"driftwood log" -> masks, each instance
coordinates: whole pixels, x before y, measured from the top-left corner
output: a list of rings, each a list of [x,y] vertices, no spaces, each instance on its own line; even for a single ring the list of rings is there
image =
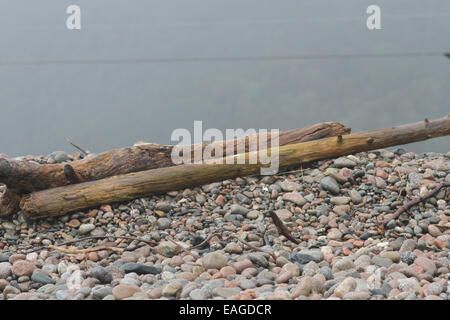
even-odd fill
[[[252,174],[259,174],[261,168],[266,166],[259,163],[250,165],[248,160],[252,153],[245,153],[232,157],[236,160],[242,157],[246,164],[222,164],[200,163],[161,168],[116,176],[92,182],[83,183],[34,192],[23,197],[20,204],[21,209],[32,219],[43,217],[60,215],[73,211],[97,206],[104,204],[125,201],[154,194],[159,194],[174,190]],[[283,146],[279,148],[279,168],[285,168],[316,160],[331,158],[343,155],[425,140],[436,137],[450,135],[450,116],[431,121],[427,120],[415,123],[384,129],[344,135],[312,141]]]
[[[8,188],[0,198],[0,216],[6,216],[18,210],[21,195],[35,191],[102,179],[107,177],[157,168],[173,166],[171,155],[174,146],[170,146],[147,143],[105,152],[95,155],[91,155],[83,159],[64,164],[40,164],[24,160],[19,161],[10,159],[0,158],[0,183],[4,183]],[[279,146],[321,139],[327,137],[331,137],[349,133],[351,129],[336,122],[325,122],[306,127],[279,132]],[[228,141],[219,141],[221,142],[205,143],[191,146],[192,158],[198,149],[204,150],[207,146],[222,145],[224,156]],[[245,152],[250,151],[248,142],[252,135],[231,141],[236,152],[240,143],[245,143]]]

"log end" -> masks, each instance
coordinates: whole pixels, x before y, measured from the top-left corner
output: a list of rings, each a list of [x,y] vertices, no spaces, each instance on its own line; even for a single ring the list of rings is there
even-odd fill
[[[0,195],[0,217],[6,217],[11,215],[18,211],[20,209],[19,204],[21,199],[20,195],[8,189],[4,192],[4,193]]]

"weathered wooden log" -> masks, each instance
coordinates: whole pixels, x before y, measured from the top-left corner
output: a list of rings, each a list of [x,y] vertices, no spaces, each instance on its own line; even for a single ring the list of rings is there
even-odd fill
[[[120,202],[154,194],[159,194],[170,191],[217,181],[253,174],[258,174],[261,167],[267,166],[260,163],[254,164],[248,164],[255,151],[231,157],[238,162],[245,159],[244,164],[218,164],[204,163],[188,164],[172,167],[168,167],[121,175],[100,180],[35,192],[23,197],[20,204],[21,209],[32,219],[43,217],[60,215],[73,211],[97,206],[103,204]],[[313,141],[283,146],[279,148],[279,168],[289,167],[316,160],[331,158],[343,155],[414,142],[442,136],[450,135],[450,116],[431,121],[426,120],[421,122],[390,128],[345,135]],[[272,149],[256,152],[259,156],[263,152],[272,152]]]
[[[98,180],[111,176],[157,168],[172,166],[171,153],[174,146],[169,146],[149,143],[130,147],[117,149],[90,156],[84,159],[71,162],[67,164],[39,164],[28,161],[18,161],[0,158],[0,182],[20,192],[24,193],[77,183]],[[285,145],[314,140],[348,133],[350,129],[337,122],[326,122],[303,128],[295,129],[279,133],[279,145]],[[199,145],[191,145],[192,155],[199,147],[203,149],[212,143],[206,143]],[[248,138],[244,137],[234,140],[235,150],[238,143]],[[223,152],[225,156],[225,145],[228,141],[218,142],[224,146]],[[248,152],[248,145],[246,143],[244,152]]]
[[[15,192],[12,190],[5,187],[5,189],[0,195],[0,217],[8,215],[14,212],[17,212],[19,208],[19,204],[21,197],[19,193]]]
[[[0,183],[4,183],[9,187],[8,192],[0,196],[0,216],[10,215],[18,209],[20,196],[34,191],[101,179],[111,176],[157,168],[172,166],[171,154],[174,146],[170,146],[146,143],[124,148],[117,149],[90,156],[84,159],[71,162],[67,164],[40,164],[23,160],[19,161],[0,157]],[[293,129],[279,133],[279,145],[285,145],[308,141],[350,133],[350,128],[346,127],[339,123],[333,122],[325,122],[302,128]],[[202,149],[202,151],[208,146],[222,145],[224,155],[228,141],[219,141],[221,142],[206,143],[190,146],[192,159],[197,150]],[[233,147],[236,152],[239,145],[243,143],[245,152],[249,151],[248,140],[258,134],[232,140]]]

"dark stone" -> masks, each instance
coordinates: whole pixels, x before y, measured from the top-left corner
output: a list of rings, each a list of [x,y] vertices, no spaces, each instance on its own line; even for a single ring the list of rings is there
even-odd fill
[[[310,255],[298,253],[294,253],[290,255],[289,255],[288,259],[289,261],[299,263],[300,265],[305,264],[309,262],[315,260],[313,259],[315,258]]]
[[[43,285],[48,284],[54,284],[57,282],[45,273],[39,270],[35,270],[32,275],[31,278],[32,281],[43,284]]]
[[[370,292],[372,296],[374,296],[379,295],[384,297],[387,298],[389,294],[392,289],[392,288],[388,283],[384,283],[380,289],[371,289]]]
[[[401,261],[409,265],[410,265],[414,262],[417,257],[417,256],[414,252],[408,251],[406,251],[401,254]]]
[[[365,171],[363,170],[354,170],[352,173],[354,178],[357,179],[355,178],[363,177],[365,175]]]
[[[0,263],[3,262],[8,262],[11,255],[12,255],[11,253],[7,253],[7,254],[0,256]]]
[[[199,245],[201,243],[206,239],[201,236],[197,235],[198,236],[194,236],[192,240],[192,245],[195,246]],[[206,243],[199,248],[200,249],[204,249],[209,247],[209,243]]]
[[[97,279],[103,284],[109,284],[112,280],[112,276],[105,268],[100,266],[97,266],[91,269],[91,276]]]
[[[350,221],[352,219],[350,215],[349,214],[345,214],[341,216],[341,219],[345,221]]]
[[[236,194],[236,197],[240,203],[244,203],[247,204],[251,203],[251,200],[246,196],[240,193]]]
[[[322,267],[319,271],[319,273],[323,275],[324,276],[326,280],[330,280],[334,278],[332,271],[329,267],[326,266]]]
[[[396,222],[394,218],[393,220],[389,221],[386,225],[386,229],[394,229],[396,225]]]
[[[360,237],[360,239],[365,241],[366,240],[371,237],[371,234],[368,232],[364,232]]]
[[[132,262],[130,263],[126,263],[121,266],[120,269],[126,273],[130,273],[133,272],[139,275],[144,274],[152,274],[157,275],[155,274],[159,274],[162,272],[160,270],[152,266],[148,266],[143,264],[134,263]]]

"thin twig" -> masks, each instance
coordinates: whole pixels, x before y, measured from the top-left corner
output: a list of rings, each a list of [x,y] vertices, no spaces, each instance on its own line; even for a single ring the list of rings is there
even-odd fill
[[[65,137],[64,137],[66,141],[72,145],[74,147],[80,151],[86,156],[90,155],[89,154],[89,152],[80,147],[71,141],[69,138]]]
[[[183,251],[189,255],[195,256],[193,255],[195,254],[193,254],[189,251],[179,244],[168,235],[166,235],[166,239],[173,243],[174,244]]]
[[[397,218],[398,216],[404,212],[409,212],[410,208],[426,200],[431,197],[435,194],[439,192],[441,188],[446,187],[450,187],[450,182],[445,182],[438,184],[434,189],[425,195],[421,197],[418,197],[408,202],[399,208],[398,209],[393,215],[393,216],[388,219],[382,222],[379,228],[382,233],[384,230],[384,226],[392,220]]]
[[[124,249],[123,248],[113,247],[103,246],[91,248],[83,249],[71,249],[60,247],[62,246],[49,245],[48,248],[60,251],[64,253],[71,254],[83,254],[92,252],[105,250],[109,250],[120,253],[123,253]]]
[[[247,246],[256,251],[262,252],[271,255],[274,260],[275,262],[277,258],[277,257],[274,252],[273,252],[256,247],[245,241],[237,236],[233,235],[228,236],[234,238],[237,240]]]
[[[210,241],[213,237],[220,237],[220,234],[216,233],[213,233],[211,234],[203,241],[201,243],[191,247],[190,250],[200,248],[205,244]]]
[[[283,235],[288,239],[296,244],[297,244],[301,243],[296,239],[293,236],[281,220],[276,214],[276,213],[271,210],[270,209],[269,213],[273,221],[279,232]]]
[[[151,246],[153,246],[156,244],[152,241],[150,241],[143,239],[135,237],[125,236],[120,236],[107,235],[103,236],[91,236],[78,239],[72,240],[59,244],[58,246],[63,246],[71,244],[88,240],[99,239],[115,238],[117,239],[134,240],[138,241],[143,242]],[[34,252],[50,248],[48,247],[50,246],[43,246],[34,249],[28,252],[26,253],[29,253]]]

